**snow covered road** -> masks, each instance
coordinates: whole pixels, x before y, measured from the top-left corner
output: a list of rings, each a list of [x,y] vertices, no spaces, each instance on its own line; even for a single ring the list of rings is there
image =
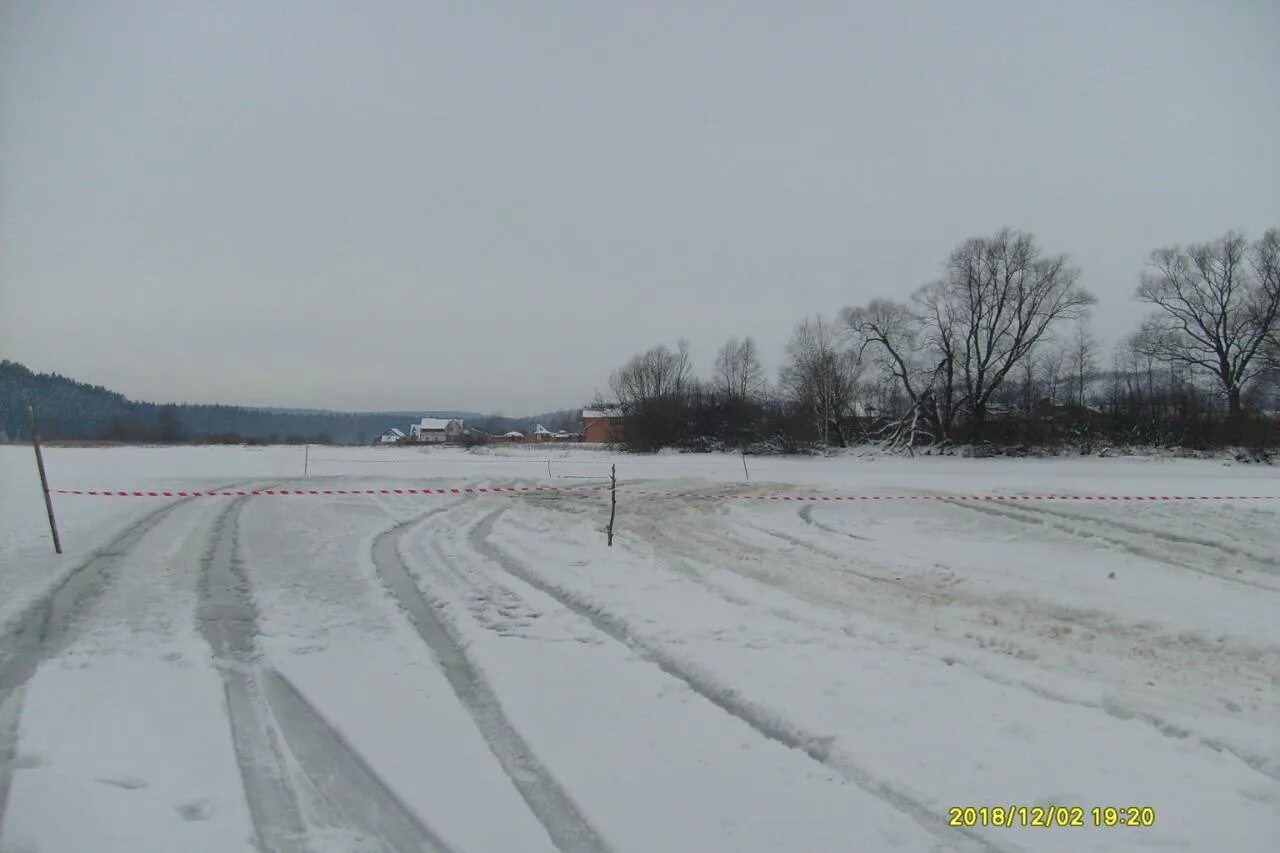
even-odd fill
[[[0,447],[0,562],[0,850],[1115,850],[1272,850],[1280,835],[1280,501],[1100,505],[919,502],[771,503],[623,496],[614,548],[604,546],[607,495],[350,496],[58,501],[69,554],[44,554],[42,505],[22,448]],[[825,488],[893,493],[1213,493],[1280,496],[1275,469],[1189,460],[754,459],[750,483],[732,456],[614,457],[584,451],[550,458],[440,450],[425,454],[331,448],[312,455],[308,487],[515,482],[585,488],[614,461],[629,484],[710,494]],[[52,449],[51,478],[68,487],[303,484],[292,448]],[[952,807],[1082,805],[1084,827],[951,826]],[[1091,807],[1153,807],[1154,827],[1093,827]]]

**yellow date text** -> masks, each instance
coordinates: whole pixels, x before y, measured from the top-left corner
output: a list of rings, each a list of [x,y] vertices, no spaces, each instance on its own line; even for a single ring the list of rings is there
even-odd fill
[[[949,826],[963,828],[988,827],[1030,827],[1053,828],[1087,827],[1104,828],[1129,827],[1150,827],[1156,824],[1156,810],[1150,806],[1120,805],[1103,806],[1055,805],[988,805],[984,806],[958,806],[949,808]]]

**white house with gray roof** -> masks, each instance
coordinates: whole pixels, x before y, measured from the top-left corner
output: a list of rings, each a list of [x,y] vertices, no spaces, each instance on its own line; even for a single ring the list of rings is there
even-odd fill
[[[455,441],[460,438],[464,430],[464,422],[459,419],[447,419],[428,417],[423,417],[420,422],[410,426],[409,437],[411,441],[433,444]]]

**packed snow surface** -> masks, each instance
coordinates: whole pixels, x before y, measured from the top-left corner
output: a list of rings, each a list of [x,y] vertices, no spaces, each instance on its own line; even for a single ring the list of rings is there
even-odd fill
[[[149,498],[54,495],[66,553],[54,556],[30,449],[0,448],[0,851],[449,850],[453,851],[1250,850],[1280,850],[1280,499],[1277,469],[1223,461],[1162,459],[747,458],[724,455],[625,456],[584,449],[48,448],[50,485],[68,489],[378,488],[374,495]],[[751,501],[743,495],[1224,495],[1216,501]],[[1079,806],[1084,826],[952,826],[952,808]],[[506,494],[395,495],[396,487],[556,486],[559,491]],[[1154,826],[1094,826],[1093,808],[1152,808]],[[610,464],[620,479],[614,547],[605,546]]]

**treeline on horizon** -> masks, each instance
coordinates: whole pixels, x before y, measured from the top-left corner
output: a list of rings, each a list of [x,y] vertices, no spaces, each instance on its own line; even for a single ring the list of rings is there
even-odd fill
[[[27,406],[36,406],[40,433],[45,439],[124,442],[129,443],[212,443],[245,444],[307,443],[356,445],[370,443],[387,428],[396,427],[407,433],[410,424],[427,414],[466,418],[468,425],[483,432],[530,431],[540,419],[549,429],[576,428],[579,413],[575,410],[521,418],[458,412],[362,412],[358,413],[275,410],[225,405],[191,404],[161,404],[133,401],[119,393],[54,374],[35,373],[19,363],[0,360],[0,439],[28,440]]]
[[[942,275],[901,299],[882,298],[844,308],[835,317],[809,316],[794,326],[776,382],[769,381],[752,338],[731,338],[718,350],[710,378],[695,376],[687,340],[639,353],[610,376],[611,401],[599,394],[595,405],[621,408],[623,439],[630,449],[738,447],[754,451],[792,451],[867,442],[908,450],[970,444],[998,448],[1075,446],[1085,453],[1100,445],[1275,448],[1280,442],[1280,231],[1272,228],[1253,243],[1235,231],[1202,244],[1155,249],[1140,274],[1133,298],[1151,308],[1146,320],[1110,352],[1104,353],[1087,325],[1095,301],[1068,255],[1046,253],[1029,233],[1005,229],[961,243],[944,262]]]

